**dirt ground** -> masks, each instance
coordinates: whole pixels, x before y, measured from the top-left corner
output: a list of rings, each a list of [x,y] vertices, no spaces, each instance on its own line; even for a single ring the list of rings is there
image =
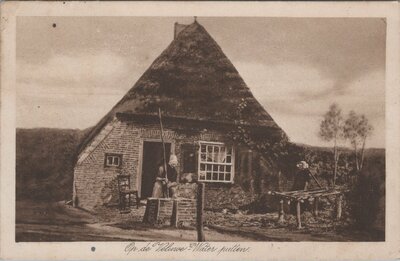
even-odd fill
[[[116,209],[112,211],[105,211],[99,215],[95,215],[60,202],[40,202],[24,200],[26,201],[17,201],[16,208],[16,242],[80,241],[196,241],[197,234],[195,228],[184,228],[160,227],[156,228],[142,223],[145,206],[141,206],[138,210],[134,209],[128,214],[122,214]],[[250,214],[206,211],[205,216],[205,237],[207,241],[234,241],[238,242],[249,241],[377,241],[382,240],[367,233],[348,229],[344,223],[326,222],[330,213],[321,213],[321,218],[313,218],[306,211],[303,215],[303,219],[307,222],[304,229],[298,230],[295,226],[295,220],[293,216],[287,215],[285,224],[277,224],[277,214]]]
[[[46,202],[24,201],[17,201],[16,208],[16,242],[45,242],[56,241],[60,242],[75,241],[196,241],[197,237],[197,232],[193,229],[177,229],[168,227],[160,228],[155,228],[142,224],[141,219],[142,219],[145,207],[141,206],[139,210],[133,209],[130,214],[122,214],[116,209],[114,213],[110,212],[106,213],[100,217],[79,209],[74,208],[61,202]],[[205,235],[208,240],[217,241],[250,241],[253,239],[242,236],[209,229],[205,229]],[[121,224],[125,225],[122,229]]]

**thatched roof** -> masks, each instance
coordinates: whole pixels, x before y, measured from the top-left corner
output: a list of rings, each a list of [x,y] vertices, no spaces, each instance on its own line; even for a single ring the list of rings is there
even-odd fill
[[[273,128],[281,132],[283,132],[254,97],[238,72],[215,41],[197,21],[183,28],[172,42],[151,65],[137,82],[109,113],[103,118],[88,137],[89,141],[99,129],[118,113],[148,115],[156,115],[160,107],[164,116],[218,122],[242,123],[262,127]],[[239,108],[241,103],[247,106]]]

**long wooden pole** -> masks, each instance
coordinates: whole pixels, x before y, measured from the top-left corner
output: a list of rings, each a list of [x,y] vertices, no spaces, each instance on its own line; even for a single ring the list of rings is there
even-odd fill
[[[319,201],[319,197],[315,197],[314,200],[314,209],[313,213],[314,211],[314,216],[315,216],[317,217],[319,213],[318,206]]]
[[[311,173],[311,171],[309,172],[312,177],[320,188],[323,188],[323,186],[322,186],[314,175],[314,174]]]
[[[282,199],[280,200],[279,211],[279,216],[278,221],[279,223],[283,223],[284,221],[284,200]]]
[[[164,140],[163,135],[163,129],[161,113],[161,109],[159,108],[158,112],[159,116],[160,128],[160,132],[163,149],[163,159],[164,169],[165,175],[166,197],[169,198],[169,190],[167,185],[168,183],[167,169],[166,156],[166,152]]]
[[[333,187],[335,187],[337,174],[337,166],[338,162],[337,155],[338,157],[337,152],[337,138],[335,133],[334,142],[334,174],[333,183]]]
[[[204,218],[203,219],[204,204],[205,184],[203,183],[198,183],[197,192],[197,238],[198,242],[204,242],[205,240],[205,238],[203,226]]]
[[[341,219],[342,213],[342,194],[338,194],[336,197],[336,219],[339,220]]]
[[[365,149],[366,137],[368,136],[365,136],[363,140],[363,142],[361,152],[361,160],[359,168],[360,166],[360,170],[361,170],[363,166],[364,156]]]
[[[297,224],[297,228],[300,229],[302,228],[301,221],[301,204],[300,200],[297,200],[296,205],[296,214]]]

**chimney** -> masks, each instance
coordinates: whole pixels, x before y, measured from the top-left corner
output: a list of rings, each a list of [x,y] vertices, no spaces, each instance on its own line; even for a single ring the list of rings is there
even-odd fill
[[[174,27],[174,39],[176,39],[180,32],[184,30],[188,25],[182,24],[178,24],[180,23],[175,22]]]

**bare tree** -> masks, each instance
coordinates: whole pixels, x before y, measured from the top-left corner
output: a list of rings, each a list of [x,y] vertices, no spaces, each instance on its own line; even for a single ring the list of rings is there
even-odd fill
[[[333,141],[334,159],[334,172],[333,185],[335,185],[337,174],[337,169],[339,157],[338,144],[339,140],[343,139],[343,119],[342,115],[341,110],[337,104],[333,103],[325,114],[323,119],[320,125],[320,129],[319,136],[324,140],[329,142]]]
[[[350,111],[348,117],[345,122],[344,127],[344,138],[349,140],[354,149],[355,155],[356,170],[359,171],[362,169],[364,160],[364,154],[366,141],[367,137],[372,134],[373,128],[369,123],[367,118],[363,115],[357,115],[354,111]]]

